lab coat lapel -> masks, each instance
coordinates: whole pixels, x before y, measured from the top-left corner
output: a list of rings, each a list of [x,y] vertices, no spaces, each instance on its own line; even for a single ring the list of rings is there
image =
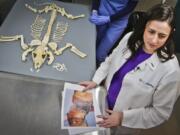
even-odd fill
[[[155,70],[160,62],[159,57],[158,59],[157,53],[154,53],[150,58],[148,61],[148,66],[153,70]]]
[[[154,53],[153,53],[151,57],[146,60],[138,65],[135,69],[136,72],[136,69],[144,70],[146,67],[146,66],[150,67],[151,70],[155,70],[157,66],[160,61],[158,57],[156,52]],[[120,67],[127,61],[131,54],[131,51],[129,49],[125,49],[127,50],[124,50],[122,57],[123,59],[119,67]]]
[[[157,54],[158,53],[154,53],[153,55],[152,53],[152,56],[143,62],[138,65],[135,70],[136,72],[137,69],[141,70],[145,70],[146,66],[149,67],[150,67],[151,70],[155,70],[159,62],[160,62],[158,57]]]

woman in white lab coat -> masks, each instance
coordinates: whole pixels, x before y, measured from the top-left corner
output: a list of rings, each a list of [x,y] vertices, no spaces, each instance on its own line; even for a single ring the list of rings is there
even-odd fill
[[[144,25],[138,26],[138,28],[132,32],[127,34],[120,42],[116,49],[112,53],[100,66],[95,73],[92,81],[86,81],[79,83],[85,86],[86,89],[90,89],[95,87],[105,80],[105,87],[107,90],[107,97],[108,107],[106,111],[107,115],[97,116],[103,119],[98,123],[101,128],[102,127],[114,129],[112,134],[124,135],[134,134],[138,132],[138,129],[145,129],[157,126],[169,118],[176,100],[179,94],[178,90],[180,79],[180,71],[178,62],[173,50],[172,37],[174,30],[174,15],[173,8],[167,5],[163,5],[159,4],[151,8],[146,14],[144,21]]]

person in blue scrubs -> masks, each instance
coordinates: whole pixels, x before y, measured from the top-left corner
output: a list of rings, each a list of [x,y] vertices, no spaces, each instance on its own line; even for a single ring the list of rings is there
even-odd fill
[[[134,9],[136,6],[138,2],[138,0],[93,0],[92,9],[92,15],[91,13],[90,21],[96,25],[97,27],[97,38],[96,47],[97,45],[96,55],[97,63],[99,64],[104,61],[110,51],[115,43],[121,36],[121,35],[124,31],[126,27],[128,22],[128,18],[130,14]]]

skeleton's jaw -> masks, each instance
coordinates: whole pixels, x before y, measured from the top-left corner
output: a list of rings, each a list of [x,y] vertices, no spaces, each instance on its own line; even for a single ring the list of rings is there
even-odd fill
[[[33,52],[32,50],[32,58],[35,70],[36,69],[40,69],[43,64],[47,58],[48,53],[47,55],[48,48],[46,46],[40,45],[42,46],[38,46]]]

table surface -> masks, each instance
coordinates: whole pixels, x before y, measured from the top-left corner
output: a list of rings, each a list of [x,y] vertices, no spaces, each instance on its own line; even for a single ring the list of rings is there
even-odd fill
[[[62,134],[67,135],[69,131],[61,129],[61,93],[63,89],[64,82],[46,79],[41,79],[34,77],[25,76],[13,74],[4,73],[0,72],[0,134],[5,135],[60,135]]]
[[[67,41],[75,44],[77,47],[89,56],[85,59],[80,59],[75,55],[67,51],[62,55],[57,57],[55,61],[65,63],[68,69],[67,73],[54,71],[51,66],[43,65],[42,69],[38,72],[30,72],[30,68],[32,67],[32,63],[30,59],[24,63],[21,62],[21,54],[22,52],[19,41],[0,43],[0,113],[0,134],[5,135],[68,135],[68,130],[61,130],[61,105],[62,99],[61,94],[65,81],[76,82],[83,80],[87,80],[91,78],[95,70],[95,27],[88,22],[89,8],[83,5],[79,5],[60,2],[55,2],[55,3],[64,7],[69,12],[76,15],[77,14],[83,13],[87,16],[85,18],[73,21],[58,16],[57,20],[67,21],[72,26],[68,35],[69,36],[64,37],[63,45]],[[32,39],[30,36],[30,27],[36,15],[24,7],[24,0],[18,0],[10,12],[0,28],[0,34],[7,35],[23,34],[27,43],[29,43]],[[43,18],[48,18],[49,14],[43,14]],[[32,4],[30,0],[25,0],[28,4]]]
[[[47,79],[14,74],[10,73],[6,73],[0,72],[0,134],[5,135],[68,135],[69,133],[67,129],[61,129],[61,114],[62,94],[64,83],[63,81]],[[103,102],[105,98],[106,94],[104,89],[96,88],[96,97],[98,97],[98,102],[100,105],[101,112],[103,110],[104,104]],[[71,130],[71,134],[79,132],[78,130]],[[102,131],[98,131],[98,135],[103,135],[104,131],[100,130]],[[85,130],[85,131],[92,132],[91,130]],[[84,132],[82,129],[81,132]]]
[[[53,33],[56,26],[56,23],[61,22],[68,23],[68,30],[63,38],[62,42],[59,42],[58,45],[61,49],[67,43],[71,43],[75,45],[78,49],[87,54],[87,56],[83,59],[71,52],[69,49],[65,50],[63,54],[55,57],[55,61],[51,65],[47,65],[47,62],[43,65],[39,72],[36,72],[36,70],[32,70],[33,66],[32,59],[31,55],[28,55],[28,58],[26,62],[22,62],[21,59],[22,50],[20,46],[20,41],[4,42],[0,42],[0,71],[4,71],[6,72],[26,75],[44,78],[59,80],[75,82],[86,80],[90,80],[92,77],[96,68],[95,59],[95,41],[96,37],[95,32],[95,26],[89,22],[88,17],[89,19],[90,10],[88,6],[76,4],[60,2],[61,1],[52,1],[61,7],[64,7],[67,12],[74,15],[85,14],[85,17],[80,19],[72,20],[62,17],[59,13],[57,16],[56,21],[53,25],[52,32]],[[27,3],[33,7],[41,9],[46,5],[38,6],[33,1],[35,0],[17,0],[17,1],[5,20],[0,28],[0,35],[5,35],[10,36],[22,34],[24,35],[25,43],[30,43],[32,39],[31,32],[31,25],[34,21],[37,15],[25,7],[25,3]],[[52,69],[52,65],[57,62],[66,65],[67,71],[60,72],[53,68]],[[46,24],[45,29],[42,33],[42,38],[46,32],[51,12],[47,12],[49,13],[44,13],[39,15],[46,19]]]

